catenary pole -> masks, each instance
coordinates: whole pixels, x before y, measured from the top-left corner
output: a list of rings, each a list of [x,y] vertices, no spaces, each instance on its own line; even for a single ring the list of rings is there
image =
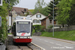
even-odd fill
[[[53,37],[54,35],[54,0],[53,1]]]

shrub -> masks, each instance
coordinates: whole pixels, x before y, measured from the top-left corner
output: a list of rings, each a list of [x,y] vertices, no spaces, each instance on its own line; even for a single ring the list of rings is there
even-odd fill
[[[39,32],[43,30],[44,26],[38,25],[34,25],[35,28],[35,32]]]
[[[35,33],[35,30],[33,28],[32,35]]]
[[[48,28],[53,28],[53,25],[49,25],[51,26],[48,26]]]

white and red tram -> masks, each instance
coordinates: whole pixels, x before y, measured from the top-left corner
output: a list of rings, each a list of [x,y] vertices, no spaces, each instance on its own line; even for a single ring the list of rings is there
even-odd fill
[[[32,41],[32,20],[28,20],[24,19],[26,20],[20,19],[22,20],[15,20],[15,23],[14,21],[12,29],[13,37],[13,42],[18,43],[31,43]]]

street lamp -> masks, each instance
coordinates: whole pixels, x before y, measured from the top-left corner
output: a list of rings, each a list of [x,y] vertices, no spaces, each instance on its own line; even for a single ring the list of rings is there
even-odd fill
[[[53,1],[53,37],[54,35],[54,0]]]

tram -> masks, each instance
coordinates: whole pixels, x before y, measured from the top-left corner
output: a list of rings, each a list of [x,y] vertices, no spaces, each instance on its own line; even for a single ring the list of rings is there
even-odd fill
[[[15,22],[13,24],[12,28],[13,40],[14,43],[31,43],[32,41],[32,20],[25,19],[21,19],[19,20],[15,20]]]

